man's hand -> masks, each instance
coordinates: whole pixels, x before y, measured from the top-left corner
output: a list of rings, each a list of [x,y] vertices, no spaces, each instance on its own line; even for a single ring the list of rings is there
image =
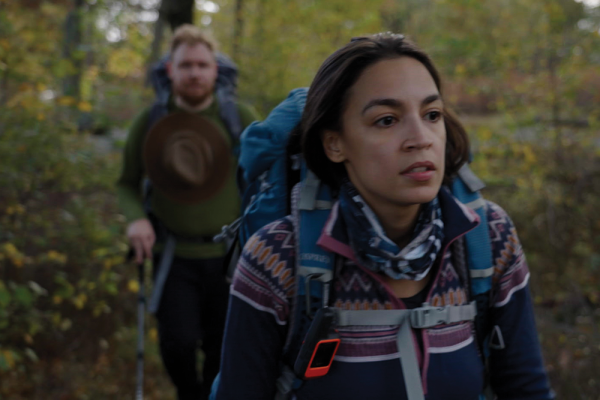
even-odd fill
[[[145,258],[152,259],[152,248],[155,242],[156,238],[154,230],[149,220],[147,219],[138,219],[128,225],[126,233],[131,245],[135,252],[135,261],[137,264],[141,264]]]

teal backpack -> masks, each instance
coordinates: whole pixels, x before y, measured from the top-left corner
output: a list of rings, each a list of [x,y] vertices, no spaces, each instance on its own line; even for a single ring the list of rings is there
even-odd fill
[[[296,300],[290,318],[290,327],[284,350],[283,369],[277,384],[277,400],[290,399],[292,392],[303,383],[294,372],[293,366],[303,341],[318,310],[328,305],[329,284],[333,280],[335,256],[316,245],[334,200],[329,190],[305,165],[300,154],[298,125],[301,119],[308,89],[302,88],[291,91],[288,97],[274,109],[264,121],[252,123],[242,134],[239,165],[245,188],[242,201],[242,217],[234,225],[241,248],[260,227],[294,212],[298,222],[296,240],[298,259],[296,270]],[[424,400],[420,375],[409,328],[425,328],[444,323],[475,320],[477,339],[483,359],[487,358],[487,344],[489,333],[486,318],[490,300],[491,282],[493,271],[491,250],[486,213],[486,204],[479,192],[484,185],[465,164],[450,188],[454,196],[477,212],[481,220],[478,227],[466,234],[460,245],[462,249],[458,270],[463,282],[468,282],[470,304],[461,306],[432,307],[428,306],[410,310],[378,310],[348,311],[335,309],[337,326],[362,325],[401,325],[397,345],[402,354],[401,361],[409,400]],[[297,183],[300,187],[297,205],[291,209],[291,190]],[[222,235],[230,234],[235,230],[226,226]],[[213,386],[213,398],[218,384],[218,378]]]

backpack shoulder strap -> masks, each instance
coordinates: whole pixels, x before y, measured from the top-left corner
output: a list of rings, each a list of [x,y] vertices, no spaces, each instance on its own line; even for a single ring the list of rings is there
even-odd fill
[[[479,192],[485,185],[471,170],[466,163],[458,172],[458,176],[454,181],[451,188],[453,195],[460,201],[475,211],[480,219],[480,224],[461,239],[457,240],[453,245],[454,262],[461,280],[465,283],[465,287],[468,291],[468,298],[476,304],[475,332],[479,351],[487,370],[487,359],[489,355],[489,344],[492,331],[489,319],[491,299],[492,277],[494,272],[490,237],[487,217],[488,205]],[[492,398],[487,393],[481,395],[479,399]],[[485,392],[489,392],[490,388],[488,383]]]
[[[305,336],[311,324],[313,315],[328,302],[329,290],[329,285],[333,278],[335,263],[335,258],[333,254],[322,249],[316,244],[329,215],[332,202],[330,190],[326,185],[321,184],[317,177],[303,165],[301,169],[301,182],[292,189],[292,211],[296,240],[296,291],[291,308],[290,319],[290,325],[283,351],[282,371],[277,383],[277,392],[276,399],[288,399],[292,390],[297,388],[301,385],[302,381],[296,377],[293,371],[293,366]]]
[[[232,139],[234,143],[238,141],[243,130],[242,123],[238,108],[235,95],[229,92],[228,88],[217,87],[216,92],[216,96],[219,107],[219,115]]]
[[[148,116],[146,123],[145,130],[145,136],[149,132],[152,127],[162,118],[168,114],[168,109],[165,101],[161,99],[157,99],[151,107]]]
[[[487,204],[481,195],[479,190],[485,186],[475,175],[466,164],[459,171],[458,176],[454,181],[451,188],[453,195],[460,201],[475,211],[478,215],[480,219],[480,224],[474,229],[465,235],[465,247],[467,264],[469,271],[471,295],[476,296],[483,293],[488,293],[491,289],[491,279],[493,274],[492,255],[487,218]]]
[[[237,142],[243,130],[242,122],[240,116],[237,104],[237,78],[238,72],[237,67],[234,62],[225,55],[217,52],[216,57],[218,68],[218,75],[215,84],[215,92],[217,101],[219,105],[220,117],[224,124],[234,143]]]

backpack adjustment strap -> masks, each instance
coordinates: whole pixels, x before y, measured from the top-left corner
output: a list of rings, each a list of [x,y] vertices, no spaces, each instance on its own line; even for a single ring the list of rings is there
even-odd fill
[[[465,321],[473,321],[477,313],[476,301],[473,301],[466,305],[456,306],[434,307],[430,306],[426,303],[421,307],[409,310],[337,310],[337,326],[382,325],[399,325],[409,321],[410,327],[418,329],[428,328],[442,324],[448,324]]]
[[[458,171],[458,175],[468,188],[471,192],[475,192],[479,191],[485,187],[485,183],[473,173],[466,162]]]
[[[310,292],[311,294],[311,281],[315,280],[321,282],[323,286],[322,303],[326,307],[329,301],[329,284],[333,277],[332,271],[324,270],[320,268],[316,268],[304,267],[303,272],[307,275],[304,275],[305,294],[306,308],[306,313],[309,318],[312,318],[311,299]]]
[[[476,301],[473,301],[466,305],[457,306],[433,307],[426,303],[422,307],[411,310],[410,320],[412,328],[422,329],[444,324],[449,324],[464,321],[473,321],[477,313]]]
[[[231,239],[235,237],[240,226],[242,221],[242,217],[239,217],[230,224],[223,226],[221,231],[218,235],[213,236],[212,241],[217,243],[223,241],[227,239]]]
[[[284,364],[282,368],[281,374],[276,382],[276,387],[277,389],[274,400],[286,400],[290,399],[294,383],[296,379],[294,372],[288,365]]]
[[[333,207],[333,202],[329,200],[318,199],[319,191],[321,183],[320,181],[312,171],[307,170],[305,179],[300,190],[300,196],[298,204],[298,210],[329,210]]]
[[[491,277],[494,273],[494,267],[489,267],[491,268],[483,269],[471,269],[469,272],[471,278],[486,278]]]

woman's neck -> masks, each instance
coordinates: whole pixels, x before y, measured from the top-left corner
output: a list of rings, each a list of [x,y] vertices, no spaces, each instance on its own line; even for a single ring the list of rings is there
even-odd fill
[[[419,204],[409,206],[401,207],[394,205],[382,210],[373,210],[379,219],[383,229],[387,237],[397,244],[399,248],[403,248],[410,242],[418,217],[421,205]]]

